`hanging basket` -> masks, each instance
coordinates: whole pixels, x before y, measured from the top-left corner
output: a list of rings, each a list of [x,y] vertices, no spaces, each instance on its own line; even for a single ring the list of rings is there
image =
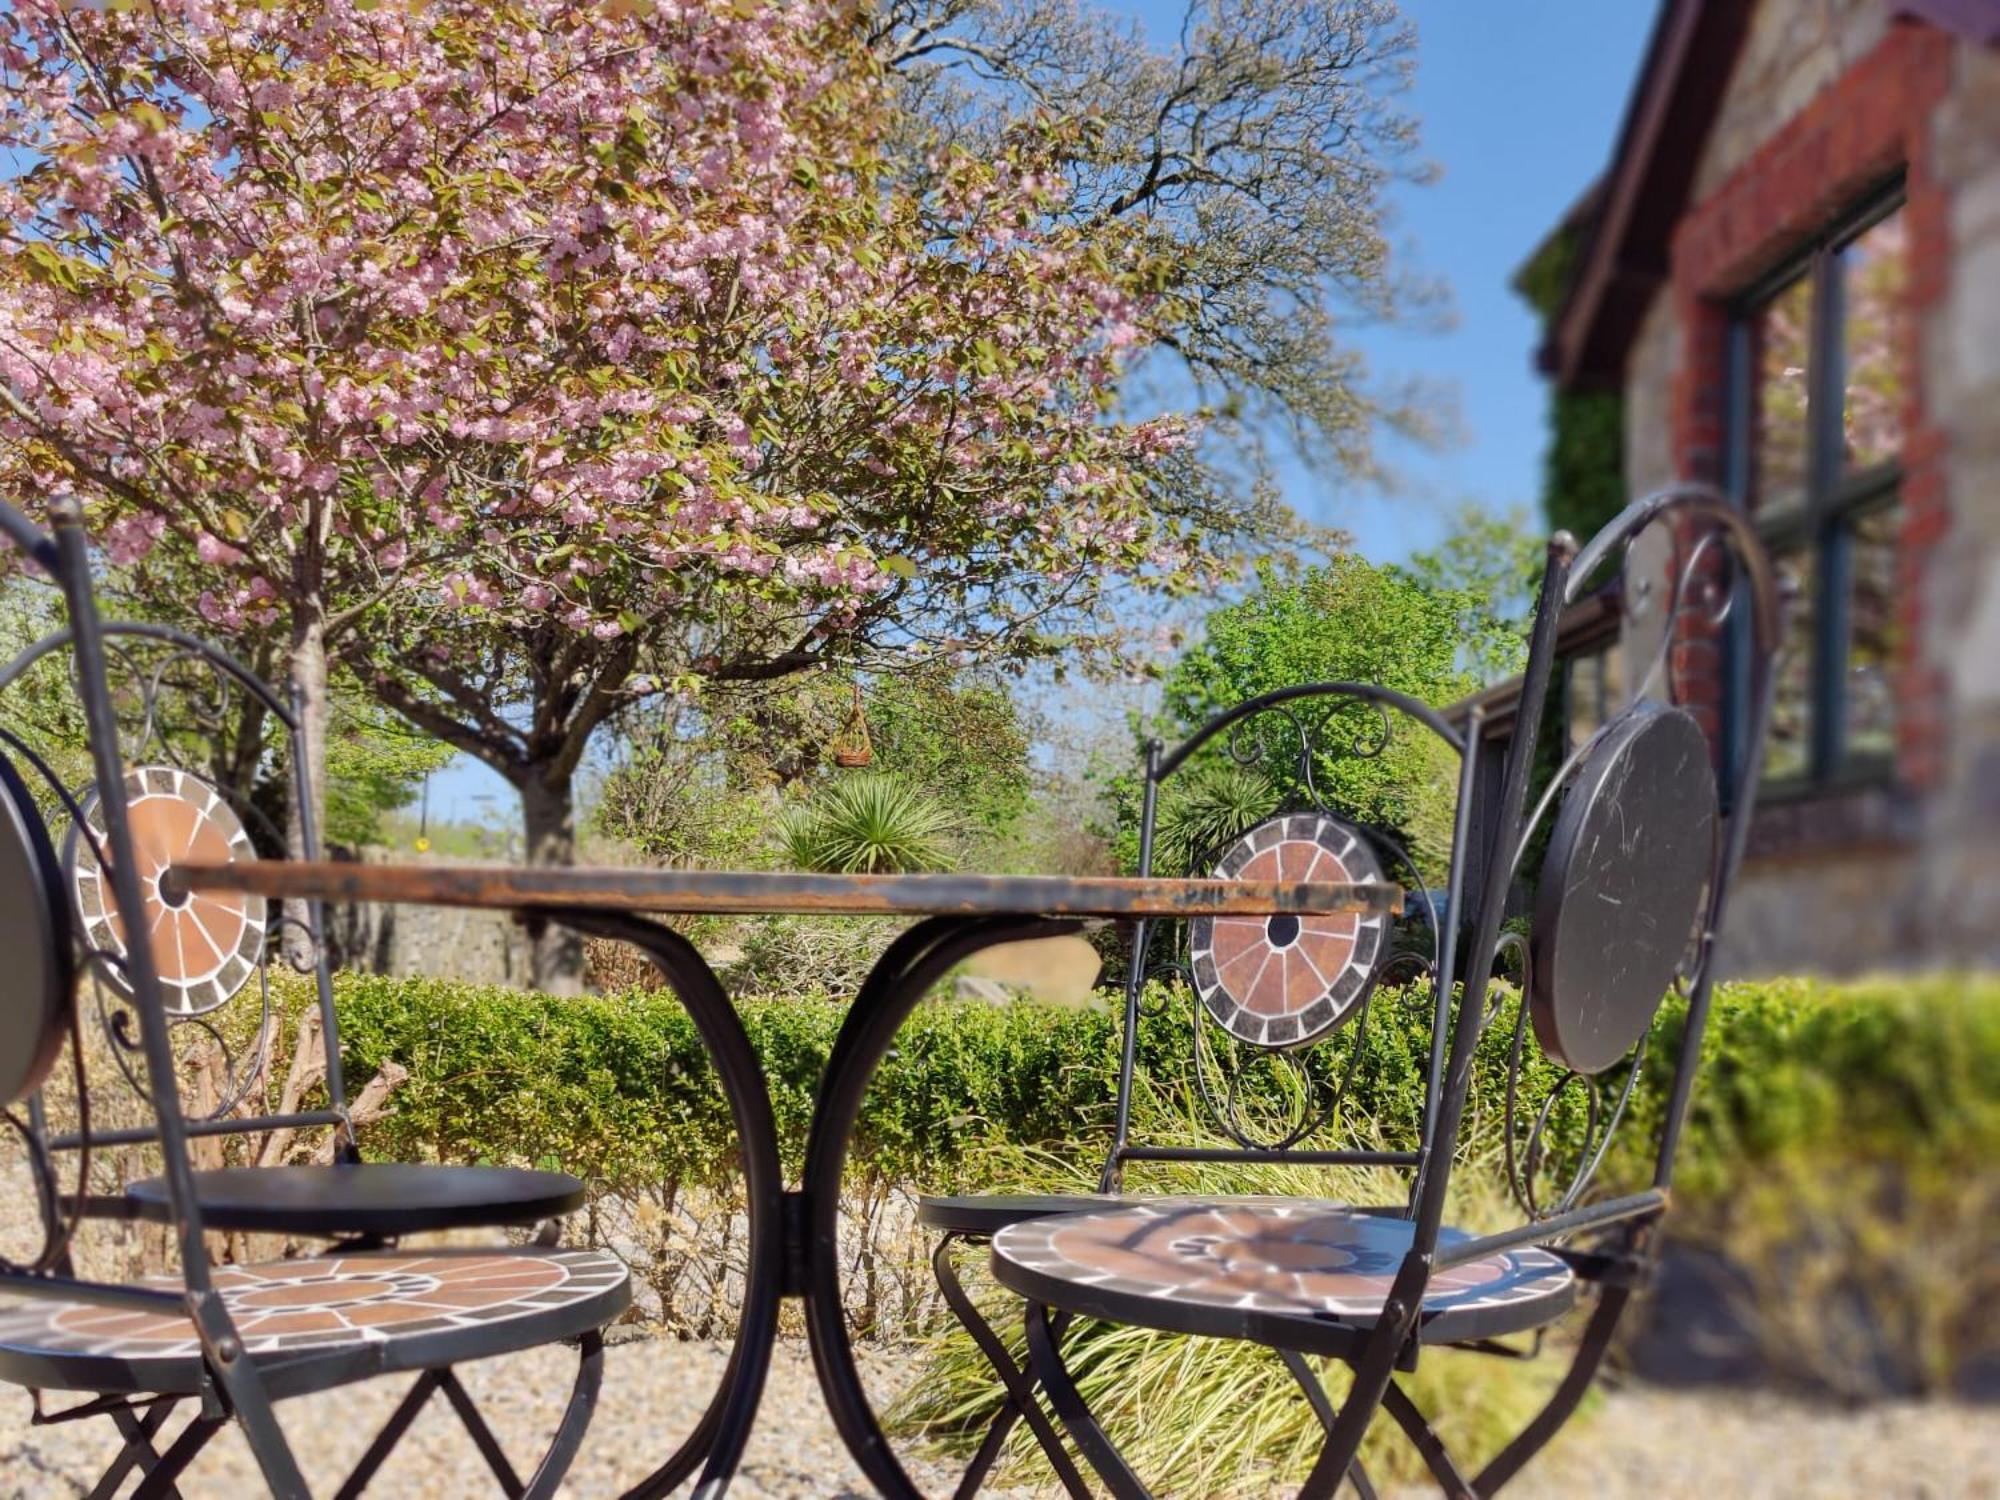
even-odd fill
[[[852,702],[850,714],[833,745],[832,756],[836,766],[847,769],[858,769],[868,767],[874,759],[869,729],[865,715],[860,685],[857,681],[852,687]]]

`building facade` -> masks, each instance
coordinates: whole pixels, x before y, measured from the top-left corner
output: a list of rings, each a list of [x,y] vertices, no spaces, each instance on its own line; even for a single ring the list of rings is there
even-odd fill
[[[1624,488],[1632,496],[1685,476],[1712,481],[1749,512],[1779,560],[1794,598],[1763,791],[1724,956],[1737,973],[2000,964],[2000,0],[1665,0],[1607,175],[1571,219],[1576,248],[1552,311],[1541,363],[1562,392],[1615,391],[1622,403]],[[1635,664],[1664,649],[1683,693],[1727,756],[1743,715],[1728,629],[1687,629],[1666,643],[1640,610],[1619,610],[1616,626],[1574,629],[1564,697],[1573,736],[1619,706]],[[1653,554],[1630,565],[1666,571],[1668,560]]]

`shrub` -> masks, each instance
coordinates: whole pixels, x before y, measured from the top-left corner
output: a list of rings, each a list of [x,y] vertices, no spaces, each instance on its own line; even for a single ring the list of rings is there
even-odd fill
[[[1782,980],[1721,986],[1676,1176],[1673,1236],[1730,1255],[1749,1290],[1741,1315],[1777,1371],[1852,1393],[1938,1387],[2000,1347],[1990,1311],[2000,1263],[1980,1218],[2000,1201],[2000,980],[1939,978],[1843,984]],[[731,1125],[692,1026],[669,994],[560,999],[432,981],[341,976],[339,987],[349,1077],[369,1077],[387,1060],[411,1069],[393,1114],[364,1137],[371,1155],[562,1164],[591,1180],[601,1224],[666,1224],[659,1237],[681,1247],[641,1268],[666,1319],[696,1332],[711,1325],[684,1280],[714,1257],[685,1248],[693,1220],[727,1226],[736,1176]],[[1108,1137],[1117,1037],[1114,1012],[939,1001],[914,1012],[866,1100],[843,1189],[867,1284],[856,1322],[908,1332],[935,1329],[937,1311],[908,1209],[911,1192],[1091,1187]],[[1418,1123],[1429,1023],[1411,997],[1384,989],[1353,1065],[1348,1123],[1365,1139],[1407,1146]],[[846,1008],[809,996],[741,1001],[738,1008],[768,1071],[788,1173],[797,1174],[816,1085]],[[1452,1215],[1472,1227],[1496,1227],[1516,1214],[1499,1175],[1506,1064],[1516,1003],[1505,998],[1481,1043]],[[1191,1040],[1186,1000],[1155,992],[1141,1032],[1137,1130],[1148,1139],[1194,1139],[1205,1127],[1184,1071]],[[1400,1180],[1281,1169],[1187,1169],[1150,1164],[1133,1168],[1131,1186],[1162,1191],[1236,1188],[1394,1199]],[[1683,1017],[1671,1002],[1599,1185],[1610,1192],[1647,1178]],[[954,1357],[938,1356],[936,1401],[904,1414],[917,1429],[942,1437],[982,1396],[952,1375]],[[1281,1393],[1244,1356],[1213,1355],[1214,1380],[1239,1382],[1264,1422]],[[1136,1337],[1124,1343],[1137,1390],[1182,1357]],[[1240,1472],[1241,1444],[1219,1438],[1180,1455]],[[1278,1105],[1276,1074],[1253,1076],[1251,1106]],[[1557,1076],[1536,1062],[1527,1086],[1539,1098]],[[1514,1396],[1496,1389],[1494,1411],[1514,1411]],[[1256,1461],[1282,1462],[1283,1443]]]
[[[702,1080],[708,1070],[692,1026],[670,993],[565,999],[440,981],[342,974],[337,981],[348,1077],[369,1077],[386,1060],[401,1061],[414,1075],[369,1143],[386,1154],[561,1159],[612,1177],[629,1166],[709,1175],[728,1153],[727,1110]],[[1675,1182],[1680,1206],[1726,1201],[1745,1171],[1800,1155],[1975,1174],[2000,1155],[2000,979],[1943,979],[1834,985],[1793,979],[1720,986]],[[923,1168],[970,1173],[991,1142],[1050,1148],[1099,1144],[1117,1068],[1113,1011],[933,1002],[911,1015],[864,1114],[861,1154],[886,1176]],[[1418,1119],[1429,1019],[1396,990],[1380,990],[1350,1090],[1351,1112],[1395,1144],[1407,1141]],[[800,1146],[816,1080],[845,1011],[817,996],[743,1000],[739,1010],[772,1075],[774,1100],[789,1146]],[[1606,1178],[1645,1172],[1681,1032],[1679,1003],[1670,1001]],[[1469,1110],[1469,1145],[1498,1137],[1514,1002],[1508,998],[1483,1037]],[[1187,1007],[1155,993],[1140,1036],[1141,1069],[1160,1079],[1182,1072],[1191,1042]],[[1535,1072],[1530,1087],[1545,1088],[1553,1075]]]
[[[951,863],[952,820],[940,804],[909,782],[888,772],[843,776],[818,789],[809,801],[791,805],[779,818],[779,837],[787,862],[796,869],[853,874],[903,873],[944,868]]]

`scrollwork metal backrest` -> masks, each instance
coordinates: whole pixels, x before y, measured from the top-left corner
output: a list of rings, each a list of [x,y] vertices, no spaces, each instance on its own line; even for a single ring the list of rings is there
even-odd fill
[[[1266,771],[1272,800],[1254,816],[1199,818],[1207,837],[1175,847],[1173,863],[1192,875],[1396,881],[1410,893],[1409,915],[1399,931],[1385,918],[1234,918],[1143,924],[1136,935],[1127,1006],[1128,1044],[1120,1094],[1130,1094],[1134,1061],[1130,1038],[1139,1021],[1166,1005],[1186,1005],[1190,1023],[1192,1094],[1218,1133],[1245,1155],[1277,1158],[1322,1145],[1338,1124],[1387,992],[1418,1013],[1419,1028],[1432,1039],[1424,1117],[1415,1125],[1425,1133],[1441,1057],[1440,1000],[1451,984],[1452,934],[1439,914],[1459,870],[1467,819],[1454,816],[1450,847],[1413,854],[1395,830],[1338,788],[1344,769],[1382,759],[1402,736],[1436,746],[1447,806],[1463,795],[1465,740],[1426,704],[1368,684],[1320,682],[1268,694],[1221,713],[1175,749],[1149,746],[1141,835],[1141,868],[1151,874],[1164,835],[1173,832],[1174,777],[1218,771]],[[1117,1185],[1129,1113],[1121,1101],[1120,1133],[1105,1175],[1108,1187]]]
[[[1517,878],[1546,839],[1528,931],[1504,934],[1496,948],[1497,968],[1519,983],[1509,1028],[1480,1050],[1504,1068],[1502,1136],[1510,1191],[1531,1221],[1568,1213],[1591,1189],[1642,1081],[1669,994],[1685,1007],[1688,1042],[1675,1071],[1656,1163],[1657,1185],[1666,1186],[1707,1006],[1716,935],[1742,851],[1763,754],[1782,611],[1770,564],[1752,529],[1720,496],[1702,486],[1678,486],[1634,504],[1575,557],[1564,604],[1615,561],[1625,568],[1626,641],[1658,635],[1624,707],[1565,755],[1517,828],[1505,831],[1498,855]],[[1690,640],[1706,642],[1702,656],[1727,668],[1699,677],[1677,667]],[[1702,727],[1697,710],[1741,732],[1718,747]],[[1633,554],[1642,537],[1664,540],[1664,567]],[[1509,1014],[1505,994],[1489,992],[1484,1025]],[[1720,696],[1733,680],[1743,712],[1725,714]]]
[[[286,770],[298,774],[294,707],[230,654],[185,632],[156,624],[103,622],[104,652],[128,807],[143,848],[146,833],[214,857],[282,856],[287,839],[272,810]],[[213,1121],[265,1112],[277,1023],[271,985],[271,965],[283,963],[326,982],[317,911],[293,912],[259,901],[235,905],[198,896],[182,910],[169,910],[149,883],[154,935],[167,1017],[183,1041],[176,1049],[183,1110],[191,1121]],[[51,631],[0,667],[0,748],[32,771],[69,889],[87,1004],[124,1082],[142,1099],[147,1095],[144,1050],[124,961],[125,931],[102,876],[108,865],[95,785],[87,770],[54,763],[63,758],[9,708],[24,701],[74,701],[78,669],[72,632]],[[183,928],[190,952],[164,957]],[[339,1109],[337,1064],[329,1046],[329,1079]],[[255,1005],[254,1025],[243,1023],[238,1006]],[[308,849],[317,849],[316,830],[301,830]]]

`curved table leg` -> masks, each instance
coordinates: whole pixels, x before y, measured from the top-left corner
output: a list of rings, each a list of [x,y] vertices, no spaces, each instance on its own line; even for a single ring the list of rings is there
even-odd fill
[[[523,1491],[524,1500],[548,1500],[566,1475],[581,1445],[594,1413],[602,1377],[603,1343],[601,1331],[594,1330],[584,1335],[580,1343],[579,1367],[568,1406],[548,1449]]]
[[[909,1013],[940,978],[971,953],[999,944],[1074,932],[1078,922],[1028,917],[932,917],[909,928],[890,944],[869,974],[838,1037],[819,1089],[806,1153],[803,1186],[807,1231],[803,1247],[807,1327],[820,1385],[837,1429],[867,1479],[889,1500],[921,1500],[921,1496],[887,1443],[860,1379],[840,1295],[838,1249],[839,1200],[849,1139],[873,1074]]]
[[[739,1464],[757,1412],[772,1355],[785,1279],[783,1184],[773,1110],[761,1064],[736,1011],[705,961],[683,936],[657,923],[628,913],[562,910],[541,914],[583,934],[630,943],[647,954],[685,1006],[720,1077],[739,1142],[747,1196],[748,1242],[744,1305],[735,1341],[718,1390],[693,1432],[661,1466],[629,1490],[623,1500],[651,1500],[672,1491],[700,1466],[703,1472],[694,1496],[703,1500],[722,1495]]]

